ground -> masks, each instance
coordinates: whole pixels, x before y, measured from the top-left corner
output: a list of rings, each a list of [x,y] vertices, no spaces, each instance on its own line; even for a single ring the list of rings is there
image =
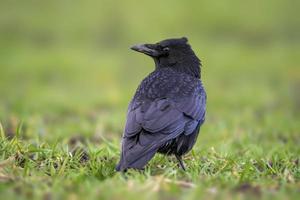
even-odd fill
[[[9,199],[199,199],[247,199],[251,198],[272,199],[298,199],[300,191],[300,95],[300,72],[298,66],[300,62],[300,45],[299,30],[295,28],[298,17],[291,16],[295,8],[280,0],[263,4],[261,9],[253,9],[255,16],[242,12],[245,4],[230,4],[231,14],[226,13],[227,4],[220,6],[207,2],[202,6],[194,0],[189,6],[185,3],[174,3],[173,10],[176,14],[168,13],[168,4],[161,4],[166,12],[155,12],[158,6],[145,5],[149,10],[141,11],[136,3],[129,1],[116,8],[111,4],[99,13],[100,3],[80,3],[69,6],[67,1],[57,4],[19,3],[15,5],[8,3],[1,6],[0,57],[0,196]],[[115,172],[114,168],[120,156],[120,142],[125,121],[127,106],[139,82],[154,69],[153,61],[145,56],[129,51],[131,44],[142,42],[152,42],[172,36],[170,31],[187,35],[193,48],[203,62],[202,79],[208,95],[207,117],[194,149],[183,158],[188,171],[182,171],[174,157],[156,156],[142,172],[131,170],[125,174]],[[175,20],[183,26],[174,26],[168,22]],[[82,17],[74,18],[78,13],[85,13]],[[149,17],[151,13],[157,13],[153,20]],[[209,12],[216,10],[218,15]],[[157,22],[160,28],[154,29]],[[178,12],[185,8],[187,12]],[[41,6],[38,11],[34,6]]]

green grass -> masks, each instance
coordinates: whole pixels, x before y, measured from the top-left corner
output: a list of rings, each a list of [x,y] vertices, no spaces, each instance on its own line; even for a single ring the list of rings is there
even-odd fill
[[[49,144],[38,140],[23,140],[16,136],[9,140],[2,137],[0,147],[2,159],[0,166],[1,194],[10,198],[22,197],[27,198],[44,198],[48,197],[59,198],[84,198],[133,199],[146,198],[197,198],[201,197],[211,199],[219,197],[224,198],[241,197],[271,197],[277,199],[289,197],[297,197],[299,193],[299,180],[300,176],[299,159],[299,150],[297,138],[287,137],[282,142],[279,135],[259,138],[250,134],[245,136],[237,136],[245,131],[239,131],[230,139],[225,137],[227,130],[223,125],[218,125],[219,133],[217,137],[213,137],[212,140],[222,140],[217,142],[211,142],[211,144],[217,144],[215,148],[207,144],[206,140],[210,140],[208,135],[210,131],[205,131],[199,139],[198,146],[189,154],[185,158],[185,162],[188,167],[186,172],[179,169],[174,158],[169,158],[159,155],[152,160],[144,172],[130,171],[125,175],[115,172],[114,168],[119,156],[118,142],[114,141],[109,141],[101,137],[97,141],[84,138],[71,138],[67,140]],[[261,143],[269,143],[270,147],[264,147]]]
[[[211,1],[150,1],[139,4],[135,1],[121,1],[117,5],[111,1],[89,1],[79,2],[59,1],[31,1],[17,2],[3,0],[0,4],[0,198],[13,199],[231,199],[298,199],[300,191],[300,94],[300,69],[300,36],[298,6],[289,1],[277,0],[249,3],[233,0],[215,3]],[[120,142],[125,121],[127,106],[139,82],[153,70],[153,62],[148,58],[130,51],[127,47],[140,42],[154,42],[164,38],[187,35],[194,50],[203,62],[202,79],[208,95],[207,118],[194,149],[183,158],[188,170],[184,173],[178,166],[175,158],[156,155],[143,172],[131,170],[125,175],[115,172],[114,168],[120,156]]]

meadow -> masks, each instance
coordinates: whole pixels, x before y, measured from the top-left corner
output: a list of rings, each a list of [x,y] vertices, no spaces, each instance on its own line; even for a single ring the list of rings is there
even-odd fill
[[[300,194],[300,47],[300,26],[299,3],[294,1],[274,0],[245,2],[233,0],[219,2],[207,1],[140,1],[69,1],[18,1],[1,0],[0,5],[0,199],[200,199],[298,199]],[[140,81],[155,68],[150,58],[129,50],[130,45],[145,42],[156,42],[165,38],[186,36],[196,53],[202,61],[202,80],[207,92],[207,116],[194,149],[183,158],[188,171],[183,171],[179,168],[175,158],[156,155],[143,172],[131,170],[125,174],[115,172],[114,168],[120,156],[120,143],[126,117],[127,106]]]

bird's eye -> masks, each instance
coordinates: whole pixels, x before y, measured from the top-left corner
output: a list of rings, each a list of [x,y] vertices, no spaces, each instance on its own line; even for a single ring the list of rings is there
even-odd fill
[[[163,50],[163,51],[168,52],[169,52],[169,48],[168,47],[164,47]]]

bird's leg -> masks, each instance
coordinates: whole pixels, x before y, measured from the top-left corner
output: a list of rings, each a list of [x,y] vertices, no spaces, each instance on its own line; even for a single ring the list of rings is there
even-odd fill
[[[121,176],[126,180],[128,180],[127,174],[125,173],[127,173],[127,169],[121,171]]]
[[[186,171],[186,169],[182,160],[181,156],[175,154],[175,156],[177,159],[181,168],[185,171]]]

